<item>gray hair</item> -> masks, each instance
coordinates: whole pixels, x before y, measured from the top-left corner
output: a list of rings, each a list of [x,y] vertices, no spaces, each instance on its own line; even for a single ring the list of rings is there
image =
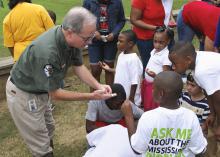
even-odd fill
[[[84,24],[89,25],[91,25],[96,24],[96,20],[97,18],[88,10],[82,7],[73,7],[73,8],[69,10],[69,11],[65,16],[63,21],[62,26],[64,30],[68,30],[69,29],[77,33],[80,33],[83,28]]]

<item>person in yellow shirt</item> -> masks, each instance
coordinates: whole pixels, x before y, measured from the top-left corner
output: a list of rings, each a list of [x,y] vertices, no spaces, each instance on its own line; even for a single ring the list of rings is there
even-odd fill
[[[28,45],[36,38],[41,34],[47,30],[54,26],[54,24],[47,11],[43,6],[31,3],[31,0],[9,0],[9,1],[8,5],[11,10],[6,16],[3,21],[3,27],[4,47],[8,47],[15,62],[18,60],[23,51],[26,47]]]

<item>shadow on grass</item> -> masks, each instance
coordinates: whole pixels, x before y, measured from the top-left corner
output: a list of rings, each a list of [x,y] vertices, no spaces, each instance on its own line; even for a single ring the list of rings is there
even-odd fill
[[[73,144],[68,146],[69,145],[62,144],[58,145],[60,144],[55,144],[55,148],[54,155],[58,157],[82,157],[86,151],[87,147],[86,142],[86,140],[75,140]]]
[[[1,109],[0,116],[0,125],[1,123],[0,130],[0,141],[2,141],[7,138],[15,134],[16,132],[16,128],[11,117],[9,111],[8,113],[8,109],[6,105],[6,102],[2,102],[0,103],[4,106],[0,106],[0,111]]]

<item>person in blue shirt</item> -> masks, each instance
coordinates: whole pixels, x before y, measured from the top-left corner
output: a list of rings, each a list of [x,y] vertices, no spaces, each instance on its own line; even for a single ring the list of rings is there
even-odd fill
[[[90,63],[91,71],[94,77],[99,81],[100,81],[100,77],[102,70],[102,69],[99,65],[99,61],[104,62],[112,68],[114,67],[114,64],[117,51],[117,40],[119,33],[122,29],[124,26],[126,20],[125,19],[124,11],[123,6],[121,0],[84,0],[83,5],[83,7],[91,11],[97,18],[97,24],[96,22],[97,31],[95,32],[95,36],[91,44],[88,45],[88,51]],[[114,73],[105,72],[105,82],[110,85],[113,84],[114,77]]]

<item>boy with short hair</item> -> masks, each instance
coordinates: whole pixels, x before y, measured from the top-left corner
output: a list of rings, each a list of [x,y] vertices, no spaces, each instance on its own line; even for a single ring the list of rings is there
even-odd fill
[[[117,47],[120,52],[117,62],[116,69],[113,69],[109,67],[106,63],[102,63],[100,64],[105,71],[110,72],[115,72],[114,83],[121,83],[124,88],[126,93],[126,97],[132,102],[136,104],[138,106],[140,106],[141,102],[141,96],[140,83],[142,79],[143,67],[141,62],[139,58],[135,52],[133,52],[133,47],[135,46],[137,39],[136,34],[131,30],[125,30],[127,31],[122,31],[119,35],[118,39],[118,43]]]
[[[206,121],[208,125],[213,125],[214,123],[215,118],[217,117],[218,121],[217,122],[217,128],[215,132],[217,142],[218,141],[220,141],[220,86],[220,54],[218,53],[202,51],[198,51],[196,52],[194,47],[191,43],[183,42],[179,42],[174,45],[168,58],[171,60],[173,70],[181,74],[185,73],[186,71],[191,70],[193,71],[194,78],[196,82],[200,87],[204,89],[207,95],[209,105],[211,113]]]
[[[132,149],[138,154],[142,154],[143,157],[160,156],[178,156],[193,157],[198,154],[202,153],[206,148],[207,142],[203,135],[199,122],[196,116],[192,111],[179,106],[178,100],[182,92],[183,84],[182,80],[180,75],[175,72],[171,71],[165,71],[160,73],[155,77],[153,86],[154,88],[153,92],[153,96],[155,101],[160,104],[160,107],[150,111],[145,112],[140,119],[136,130],[135,132],[134,125],[133,116],[131,110],[131,106],[126,101],[122,106],[122,110],[125,116],[125,120],[127,125],[129,137]]]
[[[197,116],[200,123],[200,125],[203,131],[203,133],[207,138],[208,131],[208,127],[205,122],[208,117],[208,116],[210,113],[209,104],[208,106],[208,101],[201,87],[198,86],[195,81],[192,75],[192,73],[189,73],[187,76],[186,87],[186,91],[182,93],[180,100],[180,105],[193,111]]]
[[[121,106],[126,99],[126,94],[124,89],[122,85],[118,84],[114,84],[111,86],[113,94],[114,93],[116,93],[116,96],[106,100],[93,100],[88,103],[88,109],[86,113],[86,130],[88,134],[90,132],[97,128],[111,124],[121,124],[122,126],[126,126],[124,121],[123,118],[124,116],[121,110]],[[132,108],[134,116],[137,119],[139,119],[143,113],[143,111],[139,108],[136,105],[132,104]]]

